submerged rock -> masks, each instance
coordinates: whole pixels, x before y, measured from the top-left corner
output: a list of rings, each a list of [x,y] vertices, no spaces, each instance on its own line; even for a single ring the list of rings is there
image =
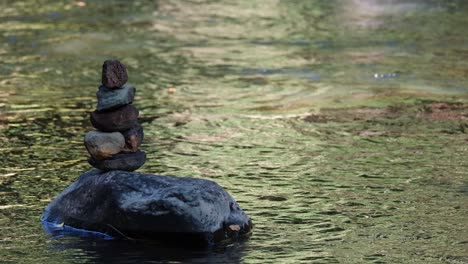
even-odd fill
[[[132,103],[135,95],[136,91],[135,87],[126,84],[120,89],[109,89],[104,86],[100,86],[98,91],[96,94],[98,101],[97,107],[97,111],[101,111],[114,109]]]
[[[127,82],[128,78],[128,76],[126,68],[122,63],[117,60],[107,60],[103,63],[102,70],[102,84],[107,87],[110,88],[119,88]]]
[[[112,155],[116,154],[122,151],[125,145],[125,138],[121,133],[117,132],[111,132],[89,131],[85,136],[84,143],[86,148],[91,156],[98,160],[112,157]]]
[[[145,152],[139,150],[135,152],[125,153],[119,153],[112,156],[111,158],[99,160],[93,157],[91,157],[88,161],[90,165],[98,169],[105,171],[117,170],[126,171],[132,171],[136,170],[142,166],[143,166],[146,160],[146,156]]]
[[[139,111],[132,105],[127,105],[111,111],[103,112],[94,111],[90,115],[90,119],[92,124],[96,129],[107,132],[124,131],[130,129],[134,126],[138,119]]]
[[[235,201],[224,189],[214,182],[208,180],[116,171],[104,172],[95,169],[82,175],[47,206],[41,220],[49,225],[66,226],[86,230],[100,232],[115,237],[156,240],[204,244],[209,244],[249,234],[252,228],[252,222]]]

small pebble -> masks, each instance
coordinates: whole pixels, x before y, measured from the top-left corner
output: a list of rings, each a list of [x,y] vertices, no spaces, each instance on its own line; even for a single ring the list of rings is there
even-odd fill
[[[140,124],[136,123],[134,127],[133,127],[129,130],[125,131],[122,133],[125,139],[125,146],[123,150],[125,152],[136,152],[140,146],[142,142],[144,135],[142,126]]]

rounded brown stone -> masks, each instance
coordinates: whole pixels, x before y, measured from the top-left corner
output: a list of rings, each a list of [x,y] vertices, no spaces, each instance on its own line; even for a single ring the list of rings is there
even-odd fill
[[[117,60],[106,60],[103,65],[102,68],[102,83],[105,87],[110,88],[119,88],[124,85],[127,81],[128,80],[128,76],[126,68],[124,64]]]
[[[116,154],[122,151],[125,145],[125,139],[121,132],[107,132],[95,131],[91,131],[86,134],[84,139],[84,143],[87,150],[91,156],[98,160],[100,160],[112,157],[112,155]]]
[[[106,132],[125,131],[130,129],[136,124],[139,112],[133,105],[127,105],[111,111],[103,112],[95,111],[90,114],[90,120],[93,126],[97,129]]]
[[[123,150],[125,152],[136,152],[140,146],[142,142],[144,135],[142,126],[140,124],[136,123],[131,129],[123,132],[122,133],[125,139],[125,146]]]

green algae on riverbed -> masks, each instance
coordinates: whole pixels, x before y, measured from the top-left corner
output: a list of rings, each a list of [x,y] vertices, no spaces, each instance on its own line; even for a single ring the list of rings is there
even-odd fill
[[[343,224],[342,228],[348,231],[344,240],[354,247],[360,247],[365,260],[373,261],[384,260],[390,256],[404,263],[407,255],[427,256],[423,260],[429,262],[439,261],[446,262],[465,262],[467,258],[465,253],[468,234],[466,229],[468,181],[466,175],[466,159],[468,138],[465,129],[468,123],[468,103],[445,103],[434,101],[423,101],[415,104],[394,106],[383,109],[368,108],[344,109],[325,114],[331,120],[319,126],[318,134],[329,142],[344,142],[333,146],[328,145],[322,166],[321,179],[332,179],[341,183],[330,198],[337,202],[333,212],[347,217],[349,221]],[[319,120],[315,117],[304,119],[310,123]],[[334,254],[346,257],[341,251],[337,250]],[[324,180],[324,187],[330,181]],[[437,225],[440,229],[434,230]]]

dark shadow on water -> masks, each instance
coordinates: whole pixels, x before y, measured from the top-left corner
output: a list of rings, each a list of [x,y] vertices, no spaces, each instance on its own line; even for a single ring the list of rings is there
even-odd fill
[[[124,240],[94,240],[82,238],[68,237],[54,240],[52,248],[55,250],[71,250],[75,252],[78,250],[78,254],[85,255],[92,263],[156,263],[161,262],[165,263],[169,261],[172,263],[176,262],[187,263],[240,263],[244,254],[243,251],[244,246],[242,243],[204,248],[195,248],[172,245],[173,246],[167,246],[156,243],[146,242],[139,242]]]
[[[177,243],[171,242],[170,244],[161,242],[123,239],[115,239],[111,236],[101,233],[82,230],[65,226],[54,228],[43,223],[44,230],[52,240],[52,250],[69,251],[73,252],[69,257],[76,258],[78,253],[81,260],[84,254],[91,263],[165,263],[169,261],[172,263],[240,263],[244,255],[244,245],[242,242],[227,244],[220,244],[207,246],[203,245],[195,245],[183,240]]]

